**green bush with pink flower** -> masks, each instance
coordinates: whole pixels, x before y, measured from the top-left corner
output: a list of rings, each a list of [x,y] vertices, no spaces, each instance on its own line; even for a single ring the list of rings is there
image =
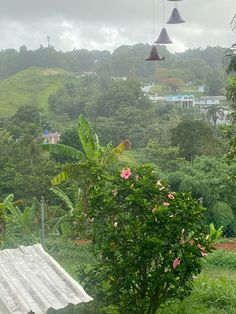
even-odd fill
[[[111,309],[109,313],[154,314],[162,304],[171,299],[182,299],[191,292],[193,277],[200,273],[203,259],[212,248],[212,242],[221,235],[221,230],[215,230],[214,226],[206,226],[204,222],[204,208],[187,193],[176,193],[170,190],[167,182],[160,179],[152,167],[145,165],[134,169],[126,168],[112,177],[103,173],[98,179],[91,190],[89,215],[93,222],[93,236],[94,246],[98,259],[98,264],[90,269],[83,277],[85,285],[100,303]]]

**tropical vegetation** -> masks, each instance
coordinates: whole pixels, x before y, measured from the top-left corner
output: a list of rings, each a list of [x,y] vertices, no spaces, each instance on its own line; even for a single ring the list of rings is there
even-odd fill
[[[0,166],[0,243],[3,248],[39,242],[42,235],[40,211],[45,208],[45,248],[79,281],[94,298],[94,302],[86,306],[72,309],[77,313],[167,313],[234,313],[236,302],[232,287],[235,282],[235,253],[224,254],[217,249],[214,253],[213,241],[223,233],[223,237],[236,237],[236,214],[235,183],[235,142],[235,70],[232,66],[229,74],[225,75],[220,64],[225,49],[218,47],[190,50],[180,54],[171,54],[164,48],[160,49],[169,57],[162,64],[144,63],[143,59],[150,46],[139,44],[131,47],[124,46],[117,48],[113,53],[81,50],[59,54],[53,47],[41,47],[34,52],[22,46],[19,52],[12,49],[0,52],[1,79],[0,84],[0,143],[1,147]],[[221,106],[211,106],[204,112],[158,101],[152,101],[143,87],[152,82],[151,93],[168,94],[223,95],[226,78],[228,82],[226,89],[228,101],[231,105],[231,126],[221,128],[219,123],[223,110]],[[52,132],[62,133],[57,144],[43,144],[47,135]],[[205,86],[205,92],[200,92],[197,86]]]

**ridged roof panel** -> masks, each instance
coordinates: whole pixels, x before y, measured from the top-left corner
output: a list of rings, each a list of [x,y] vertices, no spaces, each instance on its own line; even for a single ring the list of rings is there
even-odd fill
[[[31,311],[36,314],[45,314],[49,308],[58,309],[64,308],[69,304],[77,304],[91,301],[92,299],[76,281],[45,251],[40,244],[30,246],[21,246],[16,249],[7,249],[0,251],[0,314],[27,314]]]

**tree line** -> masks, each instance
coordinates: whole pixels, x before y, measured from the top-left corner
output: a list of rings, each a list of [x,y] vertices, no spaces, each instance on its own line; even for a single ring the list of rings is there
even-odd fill
[[[11,49],[1,50],[0,55],[0,79],[6,78],[18,72],[31,67],[38,67],[61,68],[74,73],[89,72],[94,72],[119,77],[127,77],[142,80],[161,80],[163,75],[159,77],[159,72],[163,72],[163,68],[167,70],[168,74],[167,78],[174,77],[181,80],[200,84],[217,78],[222,81],[223,77],[222,62],[225,49],[221,47],[208,47],[204,49],[191,49],[181,53],[171,53],[164,47],[159,47],[160,53],[167,58],[161,63],[144,62],[145,57],[148,53],[151,47],[147,44],[140,44],[130,46],[120,46],[112,52],[82,49],[65,52],[57,51],[53,46],[45,47],[41,46],[35,50],[30,50],[25,46],[21,46],[19,50]]]

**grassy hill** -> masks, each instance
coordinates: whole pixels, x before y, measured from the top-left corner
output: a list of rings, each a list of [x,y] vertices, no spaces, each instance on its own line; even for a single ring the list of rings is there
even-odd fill
[[[61,69],[30,68],[29,69],[19,72],[15,75],[3,80],[0,80],[0,117],[7,117],[12,115],[16,112],[17,108],[22,105],[29,104],[33,104],[40,107],[47,107],[47,102],[49,95],[55,93],[60,86],[67,80],[73,77],[71,74]]]

